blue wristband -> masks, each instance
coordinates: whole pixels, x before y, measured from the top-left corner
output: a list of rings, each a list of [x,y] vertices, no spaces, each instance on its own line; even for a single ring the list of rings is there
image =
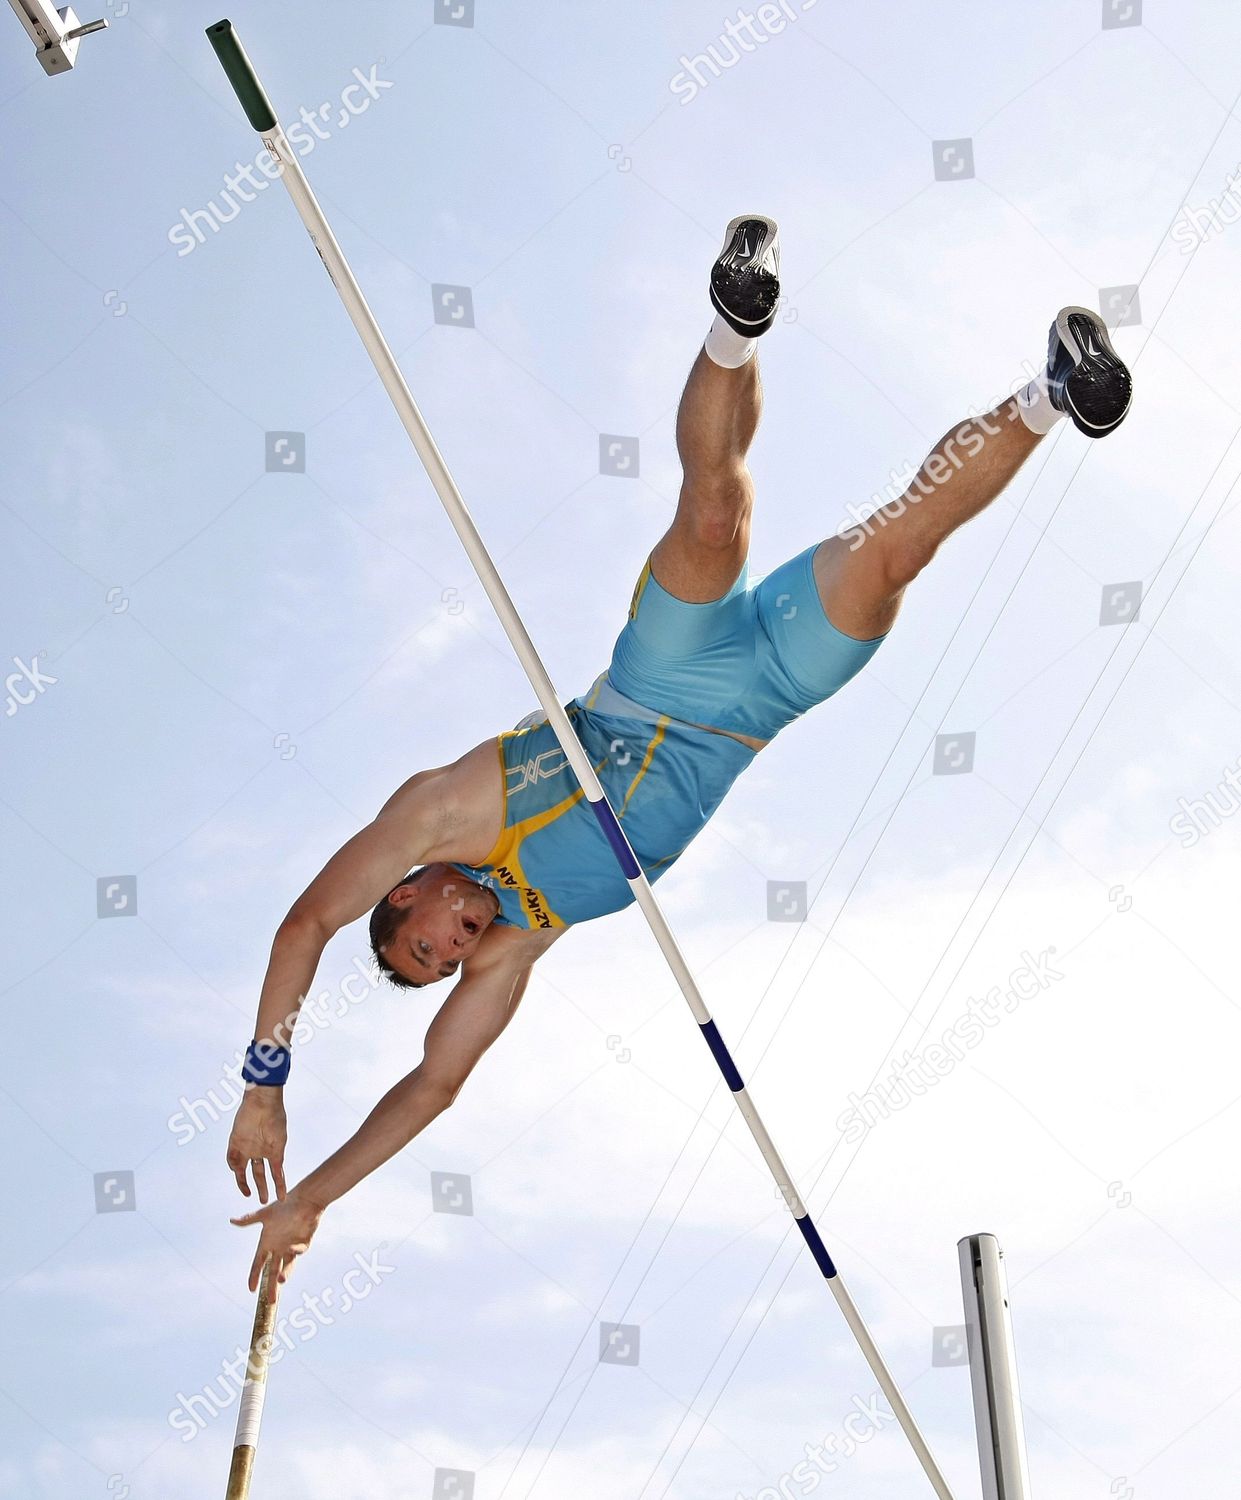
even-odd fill
[[[247,1082],[262,1086],[282,1086],[287,1082],[291,1063],[291,1054],[288,1049],[269,1043],[259,1043],[252,1041],[248,1046],[242,1070],[242,1078]]]

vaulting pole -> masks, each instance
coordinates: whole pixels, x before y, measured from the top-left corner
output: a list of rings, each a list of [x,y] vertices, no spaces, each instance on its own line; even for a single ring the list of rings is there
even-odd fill
[[[239,1403],[238,1418],[225,1500],[248,1500],[257,1447],[269,1365],[269,1358],[278,1300],[278,1288],[272,1277],[272,1263],[269,1259],[261,1273],[245,1377]]]
[[[885,1362],[845,1286],[748,1093],[646,877],[565,712],[552,683],[410,391],[354,277],[230,21],[220,21],[206,31],[249,121],[282,169],[281,178],[305,226],[491,602],[565,754],[666,959],[744,1119],[848,1325],[940,1500],[953,1500],[947,1484]]]

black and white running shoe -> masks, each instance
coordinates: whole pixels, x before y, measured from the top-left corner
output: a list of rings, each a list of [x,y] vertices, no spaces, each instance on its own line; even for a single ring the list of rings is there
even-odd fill
[[[778,227],[772,219],[755,213],[732,219],[726,230],[723,249],[711,272],[710,295],[713,306],[735,332],[746,337],[756,337],[768,330],[774,320],[780,293]]]
[[[1100,438],[1113,432],[1125,419],[1132,401],[1132,376],[1112,345],[1106,324],[1100,316],[1086,308],[1069,306],[1060,312],[1050,331],[1048,366],[1049,398],[1056,409],[1070,416],[1078,430],[1092,438]]]

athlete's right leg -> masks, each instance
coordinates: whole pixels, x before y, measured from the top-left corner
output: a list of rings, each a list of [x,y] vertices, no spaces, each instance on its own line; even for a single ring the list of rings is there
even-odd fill
[[[746,216],[731,222],[711,279],[712,300],[720,315],[692,368],[678,411],[676,434],[684,478],[674,521],[651,555],[651,570],[657,582],[677,599],[691,603],[708,603],[726,594],[737,579],[748,554],[754,489],[745,459],[759,422],[761,394],[754,338],[771,325],[779,290],[776,224],[759,216]]]
[[[832,695],[868,661],[895,620],[904,590],[932,560],[941,543],[998,497],[1056,421],[1069,416],[1082,433],[1097,438],[1116,430],[1129,412],[1133,383],[1099,316],[1083,308],[1065,308],[1050,330],[1048,368],[1016,397],[954,429],[932,450],[906,494],[849,530],[803,552],[767,576],[756,586],[760,620],[785,673],[799,691],[787,705],[791,716]]]
[[[834,627],[861,641],[886,634],[893,626],[906,588],[930,564],[943,540],[999,497],[1041,440],[1020,421],[1015,397],[994,411],[961,423],[943,438],[925,459],[909,489],[898,499],[881,508],[871,518],[822,543],[814,557],[814,572],[823,606]]]
[[[1084,435],[1097,439],[1116,430],[1130,410],[1132,377],[1112,346],[1104,320],[1085,308],[1064,308],[1051,328],[1047,370],[1020,393],[985,415],[969,419],[947,434],[930,454],[905,494],[846,532],[821,544],[813,563],[820,596],[829,619],[840,631],[863,640],[886,633],[894,622],[904,590],[922,572],[948,537],[998,498],[1055,422],[1068,416]]]

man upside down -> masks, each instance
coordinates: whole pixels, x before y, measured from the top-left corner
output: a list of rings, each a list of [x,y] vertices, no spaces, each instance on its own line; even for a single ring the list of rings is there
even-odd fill
[[[270,1256],[279,1281],[308,1245],[326,1208],[411,1141],[453,1102],[478,1060],[511,1021],[538,958],[571,926],[619,910],[635,897],[544,715],[535,712],[514,729],[477,745],[452,764],[414,774],[331,860],[294,904],[275,936],[227,1159],[243,1195],[256,1188],[263,1207],[232,1222],[262,1227],[249,1286]],[[762,410],[756,340],[773,324],[779,295],[778,228],[761,214],[732,220],[709,281],[715,320],[691,370],[678,411],[676,437],[684,476],[675,518],[641,572],[608,669],[565,709],[649,880],[661,879],[711,817],[736,779],[779,731],[837,692],[869,662],[894,624],[904,592],[949,536],[998,497],[1047,433],[1066,415],[1089,438],[1103,437],[1121,425],[1131,404],[1132,382],[1098,315],[1078,306],[1061,310],[1051,329],[1047,368],[1019,394],[953,429],[929,455],[905,494],[847,532],[815,542],[762,579],[748,576],[754,488],[745,462]],[[460,975],[427,1031],[422,1062],[384,1096],[348,1142],[289,1191],[283,1169],[287,1133],[283,1096],[294,1024],[328,939],[368,911],[375,958],[394,986],[413,989]]]

